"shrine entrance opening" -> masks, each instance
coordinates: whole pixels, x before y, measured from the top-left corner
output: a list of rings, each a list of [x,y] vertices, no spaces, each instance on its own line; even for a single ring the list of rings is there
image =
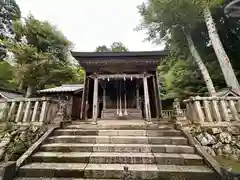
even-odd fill
[[[111,52],[105,53],[90,53],[72,52],[72,55],[78,60],[80,64],[85,70],[85,83],[82,101],[81,117],[85,120],[90,119],[96,122],[99,119],[124,119],[128,120],[135,119],[145,119],[150,122],[152,118],[160,119],[161,115],[160,90],[158,75],[157,77],[156,69],[158,62],[162,57],[166,56],[166,52],[160,51],[154,52],[129,52],[115,53]]]

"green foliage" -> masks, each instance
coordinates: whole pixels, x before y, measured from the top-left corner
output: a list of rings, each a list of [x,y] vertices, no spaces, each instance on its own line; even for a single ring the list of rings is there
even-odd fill
[[[14,76],[16,80],[19,85],[21,84],[24,89],[30,86],[35,90],[43,88],[48,85],[59,85],[62,83],[71,81],[78,80],[78,75],[75,67],[70,63],[69,52],[71,48],[71,44],[62,33],[46,21],[41,21],[37,20],[31,15],[26,18],[24,22],[16,21],[13,24],[13,30],[16,35],[16,37],[19,42],[17,43],[14,41],[8,40],[2,41],[8,49],[8,51],[14,53]]]
[[[16,82],[13,81],[13,68],[10,64],[5,61],[0,61],[0,85],[3,87],[11,89],[16,89]]]
[[[20,19],[21,13],[19,6],[16,4],[15,0],[4,0],[0,5],[0,39],[7,38],[15,39],[14,38],[14,33],[12,30],[12,23],[15,19],[16,20]],[[6,55],[6,47],[0,41],[0,60],[4,58]]]
[[[113,42],[110,47],[109,49],[106,45],[98,46],[95,51],[96,52],[125,52],[129,51],[123,43],[119,42]]]
[[[222,42],[227,53],[236,72],[237,78],[240,79],[240,66],[238,60],[240,58],[240,54],[238,50],[240,47],[240,21],[227,18],[224,14],[224,0],[148,0],[147,2],[139,6],[139,12],[142,18],[138,30],[147,30],[147,40],[157,43],[166,42],[166,49],[170,51],[170,56],[161,63],[159,68],[159,72],[163,78],[163,94],[165,98],[180,97],[184,98],[191,95],[203,95],[206,91],[205,85],[199,69],[197,67],[191,57],[184,33],[191,34],[198,51],[203,59],[217,90],[226,87],[222,73],[214,51],[210,43],[207,29],[204,20],[203,11],[206,6],[210,7]]]

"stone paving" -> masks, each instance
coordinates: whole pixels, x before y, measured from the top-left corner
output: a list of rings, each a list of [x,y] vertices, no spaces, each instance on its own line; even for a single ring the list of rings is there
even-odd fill
[[[134,179],[157,179],[162,180],[170,179],[199,180],[205,178],[211,180],[217,179],[216,173],[204,164],[203,158],[196,154],[194,148],[189,145],[187,138],[183,136],[182,132],[174,129],[172,124],[168,122],[157,124],[148,124],[143,121],[134,120],[132,121],[100,121],[97,126],[86,123],[77,123],[69,125],[63,129],[55,130],[53,133],[39,149],[36,153],[31,156],[26,164],[21,167],[18,173],[18,180],[33,180],[37,179],[50,180],[104,179],[122,179],[124,174],[124,167],[128,167],[129,171]]]

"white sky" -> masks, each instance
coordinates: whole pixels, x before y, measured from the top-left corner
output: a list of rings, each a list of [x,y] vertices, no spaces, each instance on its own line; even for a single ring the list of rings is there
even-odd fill
[[[136,6],[142,3],[145,0],[66,0],[16,0],[22,11],[22,16],[26,17],[30,13],[40,20],[47,20],[60,29],[69,40],[73,42],[77,51],[94,51],[97,46],[101,45],[105,45],[109,46],[113,41],[121,41],[130,51],[141,51],[162,50],[162,46],[158,45],[159,46],[154,45],[149,42],[143,42],[145,35],[143,32],[137,32],[133,30],[138,24],[140,20],[140,15],[138,14]]]

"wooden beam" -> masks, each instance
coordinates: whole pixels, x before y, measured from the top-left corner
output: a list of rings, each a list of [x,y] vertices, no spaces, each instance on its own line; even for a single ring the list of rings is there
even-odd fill
[[[106,75],[101,74],[103,75],[98,75],[96,76],[100,79],[109,79],[107,78],[114,79],[123,79],[125,77],[127,79],[134,78],[141,79],[145,77],[150,77],[154,75],[152,74],[144,74],[146,75],[142,74],[104,74]]]

